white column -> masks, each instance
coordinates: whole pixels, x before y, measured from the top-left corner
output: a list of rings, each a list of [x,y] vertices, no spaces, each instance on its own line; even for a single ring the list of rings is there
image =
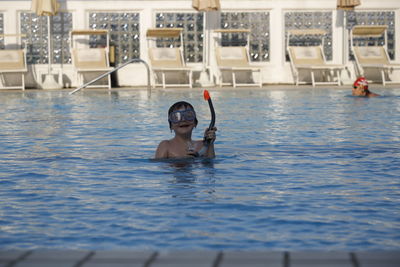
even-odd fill
[[[284,16],[283,11],[281,7],[276,7],[270,11],[270,51],[269,49],[270,57],[270,63],[271,67],[268,67],[266,73],[264,73],[265,78],[265,82],[272,83],[277,83],[283,80],[289,80],[285,76],[285,64],[286,66],[285,57],[285,50],[286,46],[285,41]]]

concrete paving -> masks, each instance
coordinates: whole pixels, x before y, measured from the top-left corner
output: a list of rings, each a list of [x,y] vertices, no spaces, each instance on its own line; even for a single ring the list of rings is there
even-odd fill
[[[0,267],[96,267],[190,267],[304,267],[400,267],[400,251],[332,252],[324,252],[320,251],[306,252],[285,252],[263,251],[147,251],[96,251],[74,250],[0,250]]]

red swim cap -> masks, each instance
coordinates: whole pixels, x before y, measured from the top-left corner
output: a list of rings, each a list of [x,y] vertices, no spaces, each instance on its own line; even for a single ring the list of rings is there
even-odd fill
[[[358,87],[359,85],[368,86],[368,84],[367,80],[363,77],[359,77],[354,83],[353,85],[354,87]]]

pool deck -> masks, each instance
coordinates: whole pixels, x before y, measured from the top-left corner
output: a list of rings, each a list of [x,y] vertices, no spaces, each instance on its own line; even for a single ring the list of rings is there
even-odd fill
[[[321,251],[299,252],[252,251],[166,251],[162,252],[154,251],[103,251],[69,250],[0,250],[0,267],[48,267],[52,266],[59,267],[125,267],[129,266],[134,267],[229,267],[259,267],[263,266],[280,267],[381,267],[400,267],[400,251],[374,251],[352,252],[325,252]]]
[[[327,88],[341,90],[348,90],[351,94],[352,85],[330,86],[328,85],[324,86],[320,85],[313,87],[310,85],[301,85],[297,86],[292,84],[266,84],[261,87],[262,88],[253,86],[249,87],[236,87],[236,88],[228,86],[220,87],[216,86],[212,87],[195,87],[191,88],[187,87],[152,88],[151,91],[153,93],[159,92],[178,91],[202,91],[203,89],[207,89],[211,91],[259,91],[257,90],[265,91],[286,90],[290,91],[303,90],[323,90]],[[136,86],[132,87],[114,87],[109,90],[102,88],[86,88],[81,90],[76,93],[78,94],[84,92],[107,92],[130,91],[146,91],[148,90],[146,86]],[[6,89],[1,89],[0,93],[13,92],[59,92],[68,93],[72,92],[76,88],[50,89],[33,89],[27,88],[26,90]],[[387,89],[400,89],[400,83],[398,84],[389,84],[385,86],[381,84],[370,84],[369,87],[372,92],[375,90],[381,91]]]

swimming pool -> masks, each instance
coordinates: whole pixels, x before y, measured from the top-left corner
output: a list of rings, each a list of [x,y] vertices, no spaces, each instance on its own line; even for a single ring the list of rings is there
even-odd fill
[[[23,248],[141,249],[308,250],[387,250],[400,248],[400,89],[373,90],[385,97],[365,99],[349,96],[349,90],[320,88],[277,89],[268,90],[210,90],[217,115],[218,136],[216,143],[217,158],[210,160],[152,161],[155,149],[160,140],[172,138],[165,115],[169,106],[177,100],[187,100],[193,104],[198,114],[199,124],[193,135],[199,139],[209,122],[209,110],[200,90],[177,90],[154,92],[121,90],[112,92],[89,90],[68,97],[68,92],[48,91],[2,92],[0,99],[0,193],[0,249]]]

